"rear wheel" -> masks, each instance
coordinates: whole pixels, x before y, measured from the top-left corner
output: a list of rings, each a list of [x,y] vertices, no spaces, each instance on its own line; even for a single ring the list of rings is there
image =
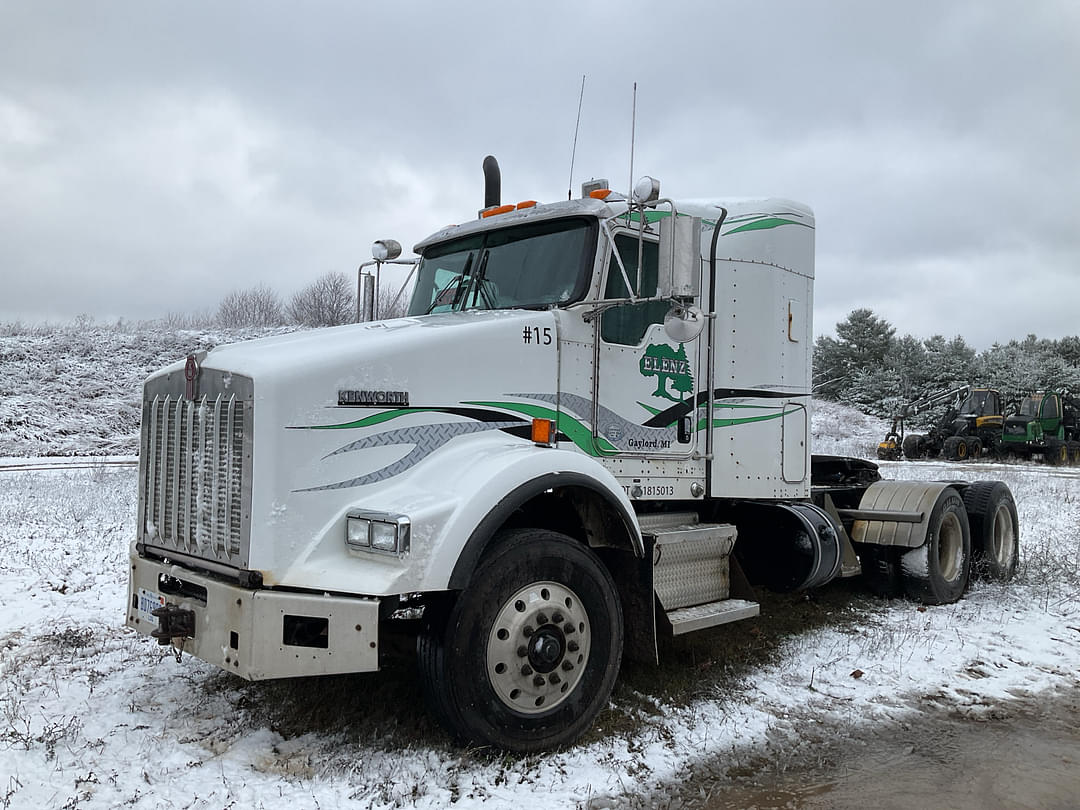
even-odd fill
[[[1068,449],[1067,445],[1064,441],[1056,439],[1047,439],[1044,454],[1044,461],[1048,464],[1054,466],[1065,465],[1068,461]]]
[[[968,456],[968,446],[966,437],[953,436],[946,439],[943,445],[943,454],[947,460],[965,460]]]
[[[975,571],[985,579],[1010,580],[1014,574],[1018,563],[1019,527],[1015,502],[1007,485],[999,481],[980,481],[972,484],[965,492],[963,498],[970,525],[972,550]]]
[[[956,490],[950,487],[941,492],[930,515],[927,538],[923,545],[905,552],[901,558],[901,577],[904,589],[909,597],[925,604],[944,604],[957,601],[967,587],[971,564],[971,538],[969,524],[964,502]]]
[[[967,441],[967,453],[969,458],[976,459],[980,457],[982,453],[983,447],[981,439],[977,437],[970,437]]]
[[[449,730],[465,739],[517,752],[529,752],[565,745],[578,737],[605,706],[617,676],[622,650],[622,611],[611,576],[589,548],[567,536],[546,530],[528,529],[505,533],[477,568],[468,587],[459,595],[443,625],[433,624],[418,640],[418,656],[425,693],[435,714]]]
[[[1080,465],[1080,441],[1070,441],[1068,444],[1069,463],[1073,465]]]

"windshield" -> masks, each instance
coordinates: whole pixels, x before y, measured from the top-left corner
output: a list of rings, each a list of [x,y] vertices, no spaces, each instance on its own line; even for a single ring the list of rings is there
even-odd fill
[[[959,414],[982,415],[998,415],[1000,412],[998,405],[996,392],[985,390],[972,392],[960,406],[958,410]]]
[[[1036,417],[1038,416],[1039,406],[1042,400],[1042,396],[1027,396],[1023,400],[1019,410],[1019,415]]]
[[[587,286],[595,248],[596,223],[591,219],[575,218],[533,223],[488,232],[429,247],[425,250],[417,271],[417,279],[408,314],[414,315],[471,309],[545,308],[574,301],[582,297]]]

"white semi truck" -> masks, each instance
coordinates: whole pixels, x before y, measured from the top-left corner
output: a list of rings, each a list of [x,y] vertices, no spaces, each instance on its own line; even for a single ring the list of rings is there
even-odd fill
[[[223,346],[165,368],[144,383],[138,532],[132,546],[126,625],[249,680],[374,671],[390,634],[415,633],[419,669],[430,708],[453,735],[519,752],[549,748],[573,741],[606,705],[623,656],[656,661],[658,634],[682,634],[757,615],[755,588],[799,590],[860,573],[874,589],[936,604],[958,600],[975,572],[1007,579],[1016,567],[1019,531],[1013,497],[1003,483],[881,481],[876,464],[858,459],[811,456],[809,439],[815,220],[809,207],[786,200],[708,201],[661,199],[657,182],[648,178],[627,198],[593,181],[575,201],[501,205],[493,172],[480,218],[442,230],[417,244],[408,316]]]

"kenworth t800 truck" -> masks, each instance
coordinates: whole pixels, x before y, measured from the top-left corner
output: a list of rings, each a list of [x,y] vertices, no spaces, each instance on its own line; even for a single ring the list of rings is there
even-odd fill
[[[126,625],[250,680],[378,670],[382,646],[397,631],[414,633],[421,677],[431,710],[456,737],[521,752],[574,741],[607,703],[623,656],[656,661],[658,636],[693,632],[757,615],[756,588],[807,589],[860,573],[874,589],[938,605],[960,599],[974,570],[1008,579],[1017,563],[1018,527],[1013,497],[1002,482],[885,482],[869,460],[811,456],[809,439],[815,220],[809,207],[779,198],[724,202],[662,199],[657,181],[646,178],[627,198],[594,181],[574,201],[502,205],[491,182],[480,218],[439,231],[416,245],[408,316],[222,346],[169,367],[147,379],[144,390],[138,532],[132,547]]]

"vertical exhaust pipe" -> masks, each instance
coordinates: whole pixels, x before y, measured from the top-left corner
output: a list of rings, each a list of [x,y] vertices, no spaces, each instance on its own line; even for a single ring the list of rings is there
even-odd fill
[[[484,185],[484,210],[501,205],[501,172],[495,156],[488,155],[483,159]]]

